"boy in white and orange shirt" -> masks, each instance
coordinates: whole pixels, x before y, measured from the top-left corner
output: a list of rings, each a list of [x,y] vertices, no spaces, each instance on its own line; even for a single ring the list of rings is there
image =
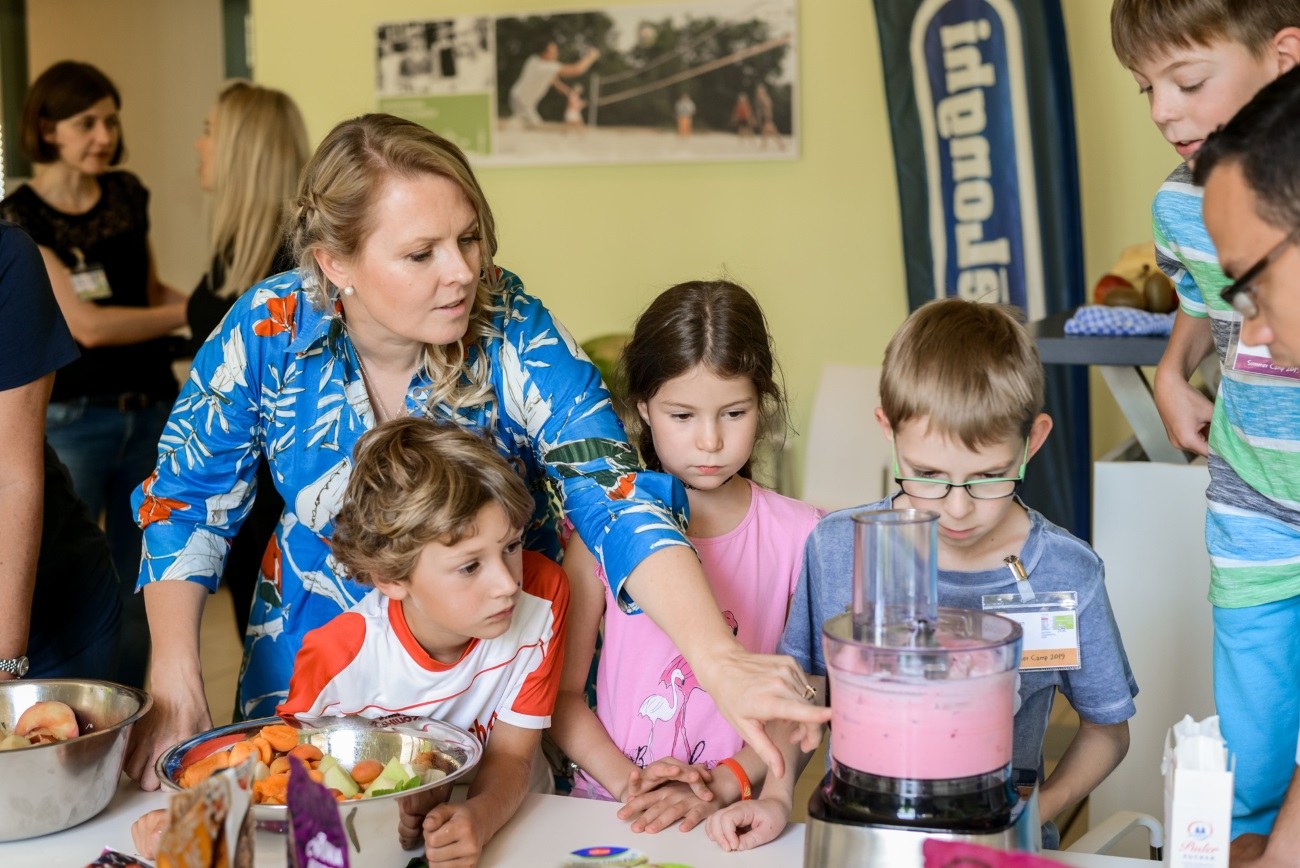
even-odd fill
[[[349,610],[307,635],[296,659],[287,700],[276,710],[283,716],[432,717],[476,733],[486,747],[466,801],[456,805],[403,802],[399,833],[404,847],[414,846],[422,836],[430,863],[460,859],[475,862],[487,841],[513,815],[527,789],[542,730],[549,726],[560,679],[568,584],[561,569],[545,557],[523,550],[522,532],[533,511],[533,501],[522,480],[488,443],[464,431],[408,417],[379,426],[359,440],[352,473],[332,537],[333,554],[347,575],[375,589]]]

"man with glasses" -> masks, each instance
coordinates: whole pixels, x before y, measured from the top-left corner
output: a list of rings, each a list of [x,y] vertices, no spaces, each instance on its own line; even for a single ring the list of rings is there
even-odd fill
[[[1266,87],[1224,127],[1208,138],[1198,155],[1194,180],[1204,186],[1204,221],[1225,274],[1234,281],[1220,294],[1242,317],[1239,340],[1242,345],[1267,347],[1276,366],[1300,367],[1300,181],[1300,70],[1298,66]],[[1241,688],[1255,704],[1295,734],[1300,713],[1300,599],[1294,596],[1271,607],[1284,609],[1255,631],[1252,641],[1259,647],[1267,683],[1245,678]],[[1294,777],[1270,838],[1246,834],[1233,841],[1232,866],[1300,866],[1300,778]],[[1300,456],[1293,448],[1290,470],[1275,475],[1278,494],[1271,514],[1271,536],[1259,548],[1293,578],[1300,577]],[[1267,443],[1269,425],[1294,429],[1300,420],[1278,410],[1285,404],[1277,402],[1259,408],[1259,438]],[[1286,768],[1295,739],[1274,735],[1272,748]],[[1300,372],[1283,370],[1292,388],[1300,388]]]
[[[883,364],[877,419],[894,449],[894,477],[900,490],[889,499],[825,517],[809,537],[802,571],[780,647],[813,676],[824,676],[826,664],[821,645],[821,624],[850,605],[853,581],[854,514],[863,510],[914,508],[938,515],[938,590],[940,606],[996,611],[1019,618],[1035,636],[1026,646],[1050,650],[1029,655],[1022,665],[1012,751],[1013,766],[1039,782],[1044,846],[1055,848],[1060,838],[1051,819],[1087,795],[1116,767],[1128,749],[1128,724],[1137,690],[1104,587],[1102,563],[1091,548],[1025,505],[1015,496],[1028,464],[1050,434],[1052,420],[1042,412],[1044,371],[1033,341],[1006,308],[951,297],[925,305],[910,316],[890,341]],[[1081,727],[1053,773],[1043,779],[1042,744],[1051,708],[1058,687],[1080,715]]]

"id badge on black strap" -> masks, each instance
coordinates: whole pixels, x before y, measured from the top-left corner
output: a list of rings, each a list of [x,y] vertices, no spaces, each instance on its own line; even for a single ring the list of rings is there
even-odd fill
[[[97,264],[88,264],[80,248],[72,247],[71,252],[76,257],[77,263],[71,270],[71,280],[72,286],[79,299],[85,301],[91,301],[109,298],[112,296],[112,290],[105,272],[102,266]]]

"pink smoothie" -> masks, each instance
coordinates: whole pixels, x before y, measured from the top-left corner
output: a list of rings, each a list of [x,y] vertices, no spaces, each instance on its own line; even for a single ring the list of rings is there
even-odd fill
[[[862,772],[897,778],[926,779],[956,778],[986,773],[1006,766],[1011,760],[1015,679],[1015,670],[955,679],[905,679],[863,675],[835,667],[833,660],[829,670],[833,716],[831,749],[834,760]]]

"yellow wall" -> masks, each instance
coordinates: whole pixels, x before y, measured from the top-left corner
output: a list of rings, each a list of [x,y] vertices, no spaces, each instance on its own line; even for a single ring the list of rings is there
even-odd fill
[[[1129,72],[1121,67],[1111,51],[1109,32],[1109,3],[1102,0],[1063,0],[1074,86],[1087,280],[1090,288],[1116,258],[1123,247],[1150,239],[1150,203],[1158,186],[1178,162],[1178,156],[1150,122],[1145,97],[1141,96]],[[1095,370],[1091,377],[1093,452],[1098,456],[1131,433]]]
[[[725,274],[750,287],[767,311],[785,372],[796,429],[805,430],[819,368],[827,362],[878,364],[888,337],[906,313],[896,186],[873,8],[869,0],[802,0],[800,7],[800,160],[767,163],[484,169],[478,173],[496,212],[502,245],[499,261],[521,275],[580,339],[626,328],[657,291],[678,280]],[[1103,0],[1064,0],[1076,90],[1088,275],[1093,282],[1122,247],[1148,237],[1149,197],[1176,159],[1146,119],[1145,103],[1110,51],[1106,4]],[[372,0],[366,3],[332,4],[327,15],[314,0],[253,0],[254,66],[258,81],[288,90],[300,103],[315,141],[340,119],[374,109],[374,24],[389,21],[481,12],[567,11],[581,5],[569,0],[441,0]],[[1125,434],[1109,399],[1099,399],[1094,422],[1098,450]],[[606,0],[608,5],[647,5],[650,0]]]

